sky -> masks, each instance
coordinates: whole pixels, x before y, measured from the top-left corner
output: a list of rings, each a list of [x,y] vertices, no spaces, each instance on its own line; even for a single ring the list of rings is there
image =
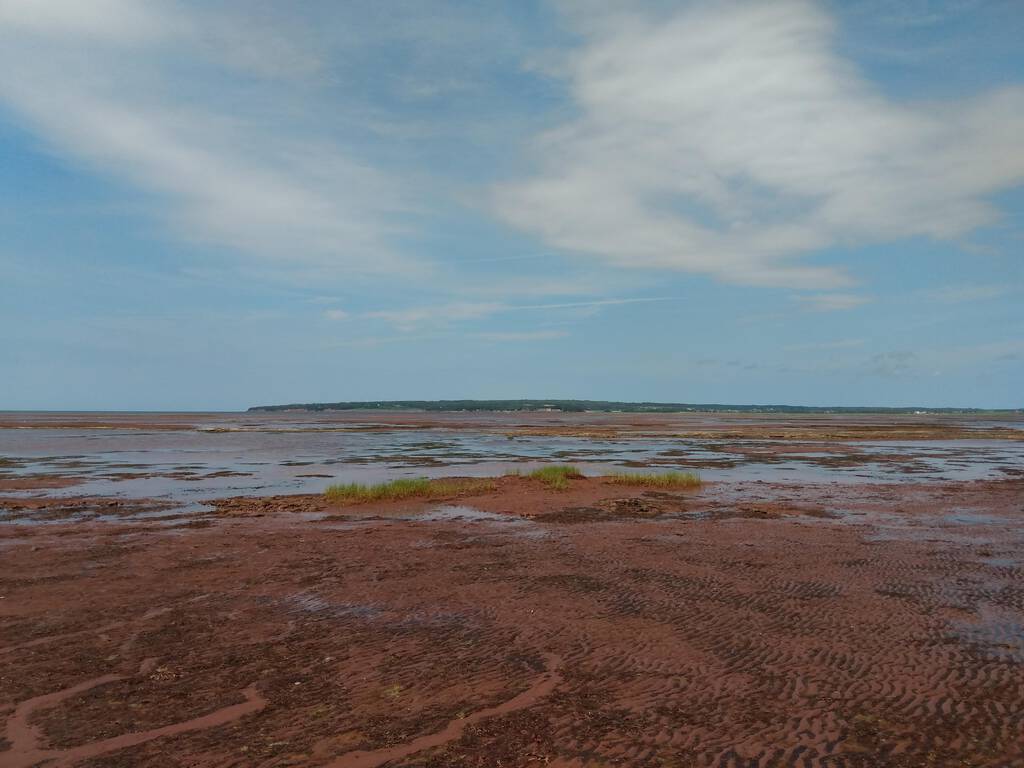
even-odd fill
[[[236,410],[259,404],[350,400],[530,397],[752,404],[1023,407],[1024,396],[1024,9],[1019,0],[717,0],[318,1],[0,0],[0,409]]]

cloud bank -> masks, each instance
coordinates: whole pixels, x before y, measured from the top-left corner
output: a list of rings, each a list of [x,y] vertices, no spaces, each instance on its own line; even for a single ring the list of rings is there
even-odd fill
[[[989,196],[1024,180],[1024,88],[1007,87],[962,102],[901,104],[886,97],[837,53],[835,22],[821,6],[805,0],[771,0],[759,2],[696,3],[670,13],[570,3],[567,12],[584,39],[566,58],[562,69],[579,115],[535,139],[535,173],[496,188],[493,207],[509,224],[542,237],[549,245],[619,266],[695,272],[733,283],[833,290],[853,282],[843,267],[810,264],[806,257],[822,250],[919,236],[944,240],[960,237],[999,218]]]

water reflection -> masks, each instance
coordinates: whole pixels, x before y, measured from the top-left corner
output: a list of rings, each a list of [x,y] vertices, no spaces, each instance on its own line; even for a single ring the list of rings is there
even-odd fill
[[[31,429],[0,429],[0,478],[30,479],[50,475],[80,478],[84,482],[60,488],[8,489],[5,495],[88,496],[96,495],[129,498],[171,498],[182,501],[231,496],[319,492],[332,482],[371,482],[399,477],[462,475],[477,476],[499,475],[511,469],[527,470],[549,461],[577,463],[587,474],[601,474],[627,467],[697,470],[708,480],[757,480],[808,483],[847,483],[993,479],[1024,476],[1024,442],[997,440],[917,441],[885,441],[829,444],[804,441],[797,444],[779,440],[681,439],[674,437],[615,438],[534,435],[510,437],[500,432],[477,429],[417,428],[390,425],[366,431],[333,428],[311,419],[271,428],[243,420],[232,425],[204,424],[200,428],[165,430],[64,428]]]

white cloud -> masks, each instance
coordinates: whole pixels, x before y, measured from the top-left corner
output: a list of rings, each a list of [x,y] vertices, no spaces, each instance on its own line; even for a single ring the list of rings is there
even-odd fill
[[[906,105],[891,102],[837,55],[830,16],[807,0],[677,4],[669,14],[641,11],[636,4],[583,3],[569,16],[583,44],[565,52],[562,66],[578,116],[536,140],[537,173],[495,190],[496,212],[559,249],[601,259],[607,271],[582,258],[573,274],[543,278],[527,267],[501,279],[457,261],[428,267],[410,253],[407,223],[435,198],[460,190],[463,200],[475,199],[462,178],[449,179],[417,142],[469,136],[500,166],[508,138],[537,123],[544,104],[497,89],[515,62],[535,60],[536,46],[557,38],[528,25],[493,24],[493,13],[458,4],[437,6],[402,0],[400,13],[317,4],[282,13],[269,5],[178,3],[171,0],[0,0],[0,106],[19,118],[48,148],[73,163],[125,183],[136,204],[150,206],[178,237],[243,254],[248,276],[307,284],[325,276],[432,277],[462,304],[378,313],[377,318],[405,327],[470,319],[457,313],[555,307],[525,301],[651,291],[653,276],[619,267],[648,267],[704,273],[727,281],[828,291],[831,299],[810,297],[807,305],[842,304],[852,281],[842,268],[799,261],[824,247],[918,235],[953,238],[993,220],[998,213],[985,197],[1024,178],[1024,90],[1013,87],[959,103]],[[473,85],[463,114],[443,108],[402,110],[402,93],[462,92],[461,74]],[[524,261],[544,255],[526,253],[478,261]],[[374,131],[382,120],[398,131],[389,139]],[[410,53],[405,65],[388,55],[394,49]]]
[[[888,99],[836,52],[833,18],[809,0],[693,4],[672,14],[638,11],[634,5],[602,12],[583,2],[571,16],[586,42],[568,57],[563,68],[580,116],[539,137],[534,148],[539,168],[533,176],[495,189],[495,211],[515,226],[540,235],[549,245],[595,257],[618,266],[688,270],[731,282],[833,290],[852,282],[842,268],[810,265],[795,260],[822,249],[910,237],[955,238],[996,220],[998,211],[985,197],[1024,180],[1024,88],[1009,87],[969,100],[944,104],[901,104]]]
[[[602,307],[643,303],[654,303],[680,300],[675,297],[636,297],[632,298],[615,298],[567,302],[535,304],[509,304],[493,302],[459,302],[394,310],[381,310],[364,313],[365,318],[382,320],[391,324],[402,330],[408,331],[428,325],[443,325],[458,321],[480,319],[502,313],[542,310],[559,310],[598,309]]]
[[[457,303],[393,310],[386,310],[367,312],[363,317],[382,320],[404,330],[411,330],[426,325],[441,325],[456,321],[478,319],[491,315],[504,309],[503,305],[496,303],[457,302]]]
[[[328,320],[337,321],[344,320],[350,317],[350,313],[344,310],[338,308],[326,309],[323,316]]]
[[[510,306],[508,310],[538,310],[591,307],[597,307],[646,303],[657,303],[669,301],[680,301],[679,297],[635,297],[633,298],[615,298],[584,301]]]
[[[183,16],[163,11],[157,3],[144,4],[133,0],[47,0],[43,3],[36,0],[0,0],[0,28],[23,34],[39,35],[44,38],[80,39],[85,38],[124,44],[142,43],[164,38],[170,33],[179,32],[189,27]]]
[[[840,293],[826,293],[794,297],[798,301],[803,303],[806,308],[812,311],[834,311],[849,310],[870,302],[872,299],[854,294]]]
[[[130,184],[156,202],[168,224],[183,238],[230,248],[268,262],[357,273],[417,272],[416,267],[387,244],[410,207],[402,187],[385,174],[365,164],[288,103],[288,91],[274,78],[315,68],[315,63],[299,61],[296,41],[276,37],[250,18],[185,12],[182,7],[154,1],[100,0],[96,2],[0,0],[0,98],[52,148],[85,166]],[[235,80],[240,72],[255,85],[243,90]],[[197,72],[181,72],[184,61]]]

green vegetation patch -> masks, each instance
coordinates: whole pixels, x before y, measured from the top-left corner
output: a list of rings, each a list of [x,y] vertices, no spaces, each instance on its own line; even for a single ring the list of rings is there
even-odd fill
[[[607,477],[607,482],[614,484],[660,488],[676,488],[699,487],[703,481],[697,473],[673,471],[665,473],[617,473]]]
[[[563,490],[567,488],[569,479],[575,479],[582,478],[583,474],[577,467],[570,465],[551,465],[533,471],[529,473],[528,477],[544,482],[550,488],[556,490]]]
[[[437,498],[493,491],[497,487],[493,479],[444,479],[432,480],[425,478],[405,478],[374,484],[351,483],[330,485],[323,493],[329,501],[342,502],[351,502],[388,501],[412,498]]]

